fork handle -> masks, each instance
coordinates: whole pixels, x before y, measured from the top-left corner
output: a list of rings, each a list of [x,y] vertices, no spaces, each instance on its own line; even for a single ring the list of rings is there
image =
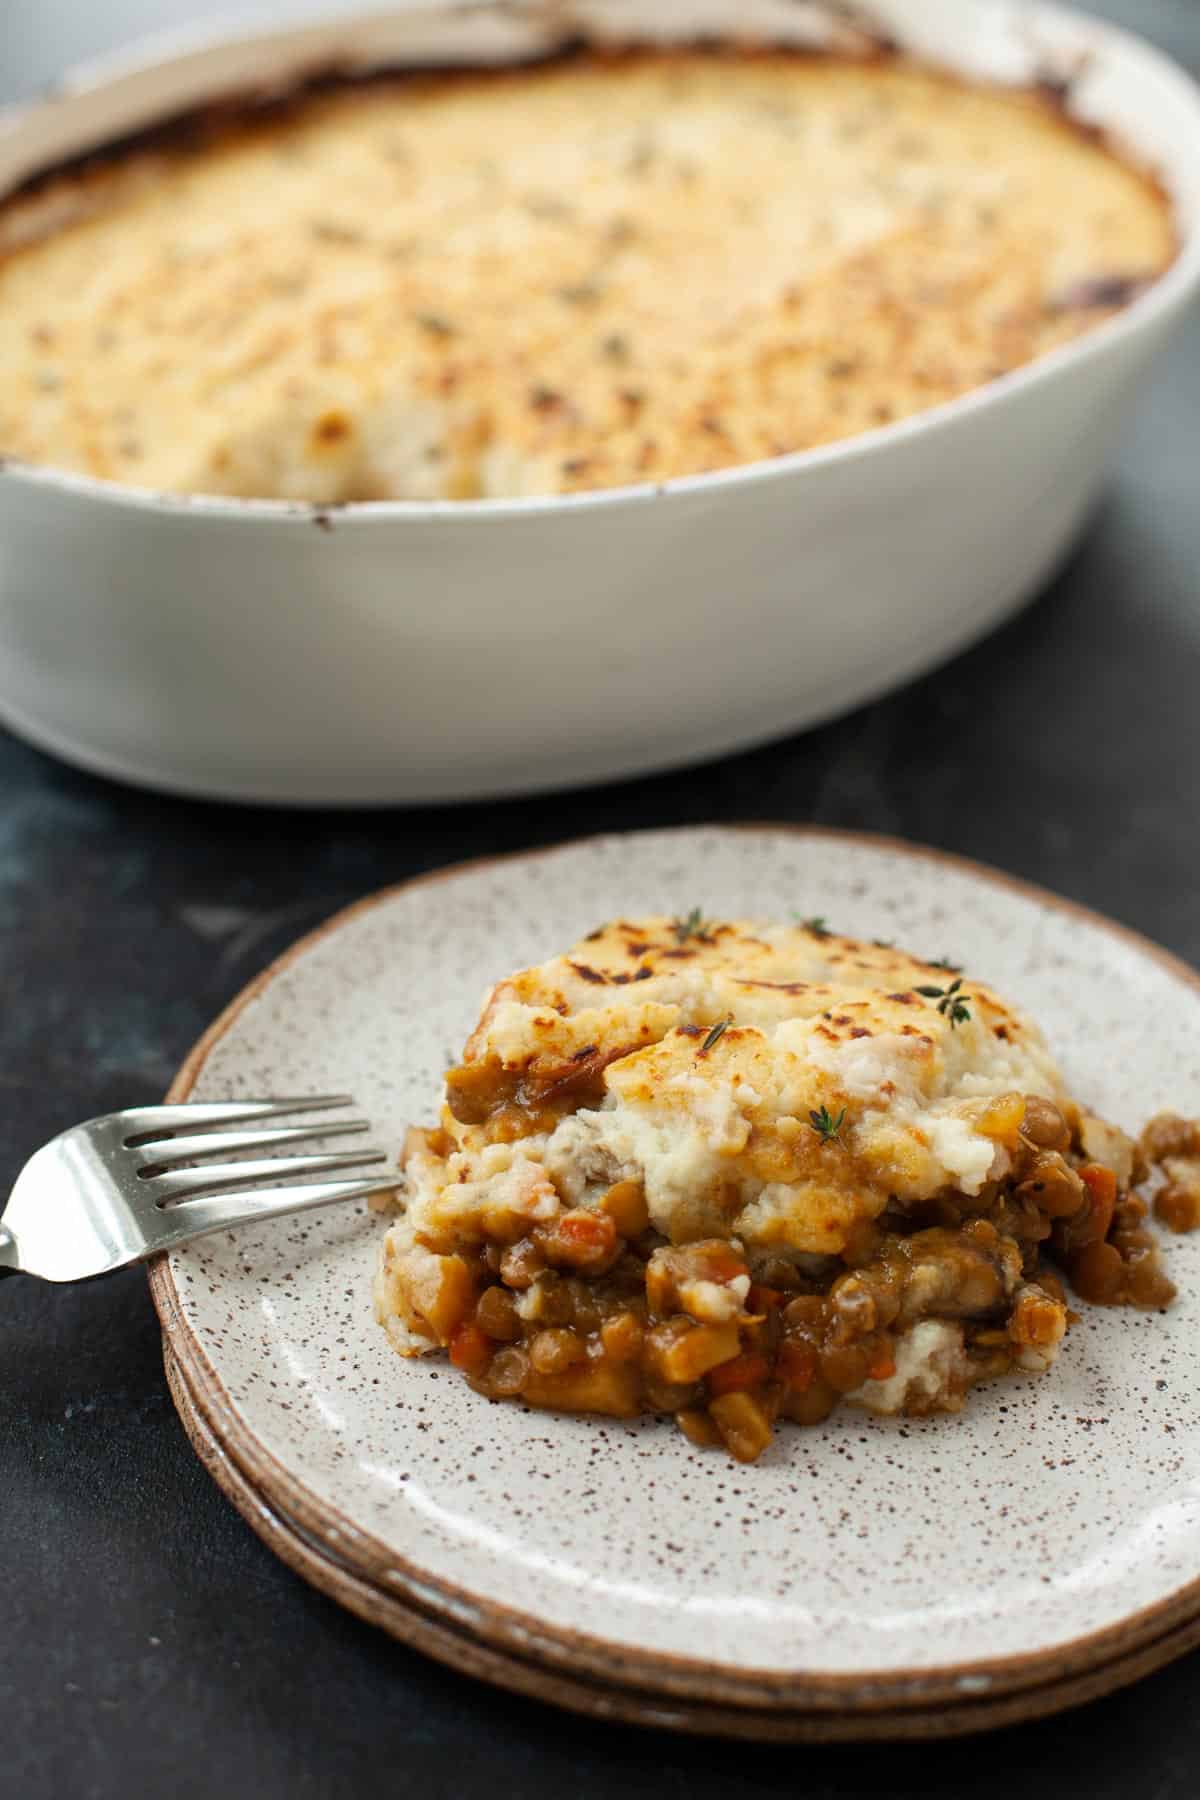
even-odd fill
[[[0,1279],[20,1272],[16,1241],[0,1222]]]

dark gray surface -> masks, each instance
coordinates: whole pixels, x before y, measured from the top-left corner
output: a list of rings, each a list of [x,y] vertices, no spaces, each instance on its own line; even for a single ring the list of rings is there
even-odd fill
[[[1106,504],[1073,562],[1041,603],[975,650],[907,692],[816,733],[680,775],[573,796],[457,810],[307,816],[222,809],[149,797],[69,772],[0,733],[0,1190],[37,1143],[78,1117],[161,1094],[188,1045],[218,1008],[288,940],[357,894],[454,859],[601,830],[740,817],[809,820],[896,833],[990,861],[1107,911],[1199,962],[1200,514],[1196,474],[1200,389],[1200,320],[1194,320],[1144,404]],[[192,1457],[163,1386],[156,1321],[138,1273],[71,1291],[12,1281],[0,1288],[0,1562],[5,1574],[0,1642],[1,1794],[24,1800],[112,1800],[124,1794],[307,1800],[336,1795],[701,1797],[729,1792],[1008,1800],[1023,1789],[1100,1800],[1193,1800],[1200,1787],[1194,1656],[1123,1694],[1057,1721],[934,1750],[759,1751],[591,1726],[495,1694],[396,1647],[302,1586],[247,1531]],[[6,8],[0,23],[0,81],[14,92],[71,56],[197,6],[136,0],[95,8],[45,1]],[[1107,6],[1200,65],[1200,11],[1191,0],[1126,0]]]

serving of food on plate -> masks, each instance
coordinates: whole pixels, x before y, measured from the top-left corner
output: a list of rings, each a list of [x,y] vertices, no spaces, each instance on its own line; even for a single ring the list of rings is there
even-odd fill
[[[879,1413],[957,1412],[971,1384],[1013,1372],[1046,1373],[1073,1318],[1063,1277],[1084,1301],[1161,1309],[1175,1296],[1137,1192],[1156,1160],[1200,1153],[1200,1130],[1164,1115],[1138,1141],[1085,1110],[1067,1088],[1036,1025],[962,968],[836,934],[820,917],[796,925],[706,918],[698,907],[684,916],[623,919],[594,931],[563,955],[497,983],[447,1087],[440,1124],[408,1134],[404,1215],[386,1234],[376,1281],[376,1313],[394,1347],[407,1357],[441,1346],[484,1396],[598,1414],[670,1413],[694,1444],[721,1443],[746,1462],[765,1450],[778,1417],[814,1425],[842,1399]],[[1200,1216],[1200,1163],[1176,1163],[1157,1209],[1179,1229]]]
[[[443,871],[354,907],[290,953],[219,1020],[182,1070],[172,1100],[351,1090],[404,1165],[390,1211],[329,1212],[200,1240],[154,1269],[173,1386],[200,1453],[249,1520],[306,1577],[409,1642],[512,1688],[594,1712],[746,1736],[940,1735],[1052,1710],[1125,1681],[1200,1640],[1200,1352],[1192,1318],[1200,1243],[1200,1000],[1194,973],[1120,928],[989,871],[886,840],[759,827],[638,833]]]

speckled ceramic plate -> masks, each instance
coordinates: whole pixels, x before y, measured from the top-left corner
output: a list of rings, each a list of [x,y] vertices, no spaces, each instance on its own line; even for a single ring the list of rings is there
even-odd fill
[[[1036,1692],[1134,1656],[1200,1617],[1200,1255],[1200,1241],[1173,1241],[1170,1260],[1182,1297],[1168,1316],[1089,1311],[1050,1378],[978,1390],[962,1417],[915,1423],[840,1413],[818,1430],[788,1430],[751,1470],[694,1450],[667,1425],[563,1418],[484,1403],[447,1368],[393,1358],[371,1318],[368,1288],[379,1223],[362,1212],[338,1212],[207,1241],[156,1266],[152,1285],[172,1350],[213,1434],[265,1504],[354,1578],[493,1652],[545,1670],[547,1698],[560,1674],[647,1697],[792,1715],[925,1711]],[[1121,928],[980,868],[894,843],[829,833],[752,828],[640,834],[452,870],[363,903],[296,947],[225,1014],[189,1059],[174,1091],[199,1097],[349,1089],[397,1141],[407,1121],[432,1117],[442,1072],[494,975],[543,956],[610,915],[641,910],[826,914],[838,928],[963,961],[1041,1018],[1077,1092],[1130,1127],[1162,1105],[1200,1112],[1200,984],[1189,969]]]
[[[893,1741],[959,1736],[1041,1717],[1105,1696],[1179,1657],[1200,1643],[1200,1618],[1190,1619],[1126,1654],[1032,1688],[959,1699],[952,1704],[873,1710],[752,1708],[673,1699],[612,1685],[498,1650],[447,1618],[424,1614],[333,1555],[329,1547],[276,1509],[217,1437],[169,1347],[164,1357],[168,1383],[186,1431],[205,1467],[259,1537],[298,1575],[369,1623],[464,1674],[596,1718],[684,1732],[765,1741],[841,1742],[866,1739]]]

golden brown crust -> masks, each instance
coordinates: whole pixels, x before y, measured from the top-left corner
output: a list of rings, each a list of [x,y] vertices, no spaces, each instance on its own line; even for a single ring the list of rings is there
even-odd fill
[[[49,218],[62,226],[0,264],[0,348],[10,377],[0,401],[0,450],[105,477],[191,491],[273,494],[316,500],[569,491],[713,469],[835,440],[950,398],[1067,340],[1108,315],[1170,262],[1175,246],[1164,196],[1035,95],[977,89],[902,62],[687,50],[584,56],[539,67],[420,76],[328,90],[252,117],[206,123],[43,185],[0,210],[0,245]]]

